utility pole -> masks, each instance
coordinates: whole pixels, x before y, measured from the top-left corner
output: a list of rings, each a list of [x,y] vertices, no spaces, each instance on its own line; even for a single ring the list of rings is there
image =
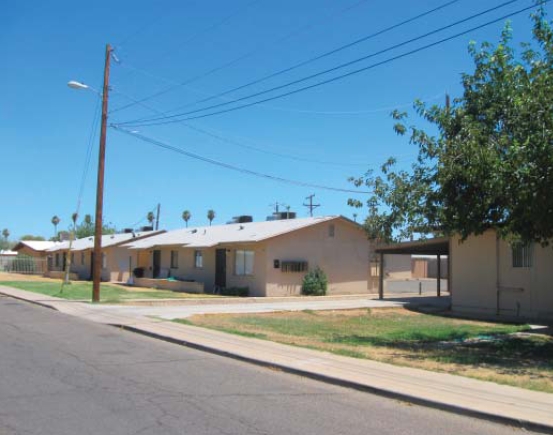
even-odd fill
[[[102,96],[102,111],[100,141],[96,199],[95,222],[94,249],[93,278],[93,285],[92,302],[100,302],[100,288],[102,264],[102,248],[101,243],[103,223],[103,202],[104,180],[105,158],[106,137],[107,129],[109,80],[110,62],[112,50],[111,46],[107,43],[106,48],[104,75],[104,80]]]
[[[160,209],[160,204],[158,203],[157,207],[156,220],[155,226],[155,230],[158,230],[159,228]]]
[[[313,215],[313,210],[321,205],[319,204],[313,204],[313,199],[315,195],[316,194],[312,194],[305,198],[305,199],[309,199],[309,204],[305,204],[304,202],[303,206],[305,206],[309,208],[310,217],[314,216]]]

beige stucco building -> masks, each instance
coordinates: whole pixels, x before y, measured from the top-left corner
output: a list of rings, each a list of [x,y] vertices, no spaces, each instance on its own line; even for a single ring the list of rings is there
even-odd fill
[[[131,275],[133,268],[136,267],[132,254],[127,248],[121,246],[135,240],[139,240],[165,232],[163,231],[147,231],[143,232],[129,232],[102,236],[102,256],[101,281],[126,282]],[[88,237],[70,241],[63,242],[47,250],[49,258],[47,274],[52,277],[62,276],[65,268],[66,257],[70,248],[71,256],[71,274],[75,279],[88,280],[92,278],[92,271],[94,243],[94,237]]]
[[[497,315],[535,319],[553,320],[553,247],[543,247],[538,244],[520,245],[513,246],[506,241],[497,238],[495,231],[489,230],[482,235],[469,237],[466,241],[460,242],[459,238],[452,238],[450,242],[452,297],[452,308],[456,311],[474,314]]]
[[[368,292],[369,262],[369,243],[361,226],[341,216],[308,218],[242,223],[175,230],[126,245],[131,250],[144,278],[136,278],[137,285],[153,286],[186,290],[211,292],[219,288],[248,287],[250,296],[287,296],[300,294],[303,278],[307,271],[319,266],[328,276],[328,294],[360,294]],[[163,280],[168,277],[175,278],[177,282]]]

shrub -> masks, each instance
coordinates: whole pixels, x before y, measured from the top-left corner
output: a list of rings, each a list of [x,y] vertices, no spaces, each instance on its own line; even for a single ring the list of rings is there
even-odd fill
[[[304,295],[321,296],[326,295],[328,282],[327,277],[323,270],[318,267],[314,268],[316,269],[310,271],[304,276],[302,286],[302,294]]]
[[[224,296],[232,296],[247,297],[249,294],[249,287],[231,287],[229,288],[221,288],[220,290],[220,294]]]

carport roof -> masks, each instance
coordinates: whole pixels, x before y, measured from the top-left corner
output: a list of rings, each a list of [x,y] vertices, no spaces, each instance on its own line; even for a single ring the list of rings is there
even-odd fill
[[[375,249],[375,253],[390,254],[399,254],[410,255],[414,254],[421,255],[449,255],[449,238],[445,237],[435,238],[415,241],[405,242],[380,246]]]

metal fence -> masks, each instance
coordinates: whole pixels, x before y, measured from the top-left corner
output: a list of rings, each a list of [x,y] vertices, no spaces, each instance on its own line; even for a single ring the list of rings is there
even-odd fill
[[[40,258],[22,255],[11,257],[0,257],[0,271],[13,273],[30,274],[42,275],[47,269],[47,258]]]

